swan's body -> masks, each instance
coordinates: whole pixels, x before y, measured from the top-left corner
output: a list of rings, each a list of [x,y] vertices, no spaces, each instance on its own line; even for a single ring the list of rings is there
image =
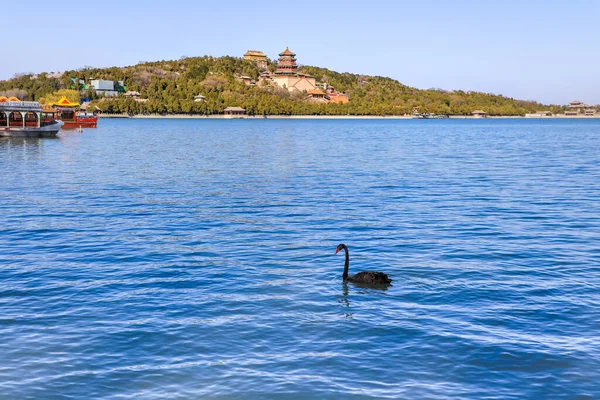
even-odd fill
[[[388,278],[387,274],[381,272],[369,271],[360,272],[355,275],[351,276],[348,275],[349,267],[349,252],[347,246],[344,244],[339,244],[336,249],[336,255],[342,248],[345,252],[345,265],[343,275],[343,280],[346,281],[362,284],[389,284],[393,281]]]

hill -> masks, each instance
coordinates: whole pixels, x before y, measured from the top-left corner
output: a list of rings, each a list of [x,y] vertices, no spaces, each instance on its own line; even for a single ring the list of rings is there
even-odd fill
[[[97,68],[88,67],[59,74],[20,74],[9,80],[0,81],[0,94],[15,94],[23,100],[39,100],[61,89],[71,88],[80,91],[80,97],[92,99],[92,105],[106,112],[145,113],[189,113],[210,114],[221,113],[226,106],[239,106],[245,108],[248,115],[400,115],[411,113],[414,107],[418,107],[421,112],[456,115],[470,115],[473,110],[482,109],[490,115],[521,115],[542,109],[557,112],[563,109],[557,106],[546,106],[536,102],[516,100],[499,95],[478,92],[423,90],[409,87],[391,78],[337,72],[313,66],[301,66],[302,71],[348,95],[351,101],[346,104],[319,104],[307,100],[306,92],[291,93],[287,90],[263,82],[255,85],[248,85],[240,80],[239,76],[247,76],[257,82],[261,70],[252,62],[241,58],[204,56],[200,57],[183,57],[179,60],[147,62],[125,67]],[[90,78],[123,81],[128,91],[137,91],[146,102],[120,96],[110,99],[103,98],[90,89],[80,86],[79,81],[89,82]],[[268,59],[268,69],[273,72],[276,65]],[[204,95],[205,101],[194,102],[196,95]]]

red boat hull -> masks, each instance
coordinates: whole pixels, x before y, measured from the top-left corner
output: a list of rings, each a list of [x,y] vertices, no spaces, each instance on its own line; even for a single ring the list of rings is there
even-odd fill
[[[98,117],[93,117],[95,118],[83,118],[76,120],[63,120],[64,124],[63,129],[67,129],[86,128],[96,128],[97,126]]]

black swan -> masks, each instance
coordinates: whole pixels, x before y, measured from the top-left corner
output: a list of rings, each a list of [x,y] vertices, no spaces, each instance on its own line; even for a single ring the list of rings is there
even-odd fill
[[[355,275],[351,276],[348,275],[349,265],[349,252],[347,246],[344,244],[339,244],[336,249],[336,255],[342,248],[345,252],[345,265],[343,275],[343,280],[361,284],[389,284],[393,281],[388,278],[387,274],[380,272],[368,271],[360,272]]]

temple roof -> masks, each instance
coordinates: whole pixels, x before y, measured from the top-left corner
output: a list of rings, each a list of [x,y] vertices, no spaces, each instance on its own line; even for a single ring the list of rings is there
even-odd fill
[[[255,56],[266,57],[266,55],[261,51],[253,50],[249,50],[243,55],[246,56]]]
[[[308,91],[308,94],[311,95],[326,95],[324,94],[326,93],[319,89],[315,89]]]
[[[295,56],[295,53],[291,52],[287,46],[286,49],[286,50],[278,55],[282,56],[287,55]]]
[[[71,103],[67,98],[63,96],[58,102],[54,102],[49,105],[51,106],[70,107],[77,107],[81,104],[77,103]]]

